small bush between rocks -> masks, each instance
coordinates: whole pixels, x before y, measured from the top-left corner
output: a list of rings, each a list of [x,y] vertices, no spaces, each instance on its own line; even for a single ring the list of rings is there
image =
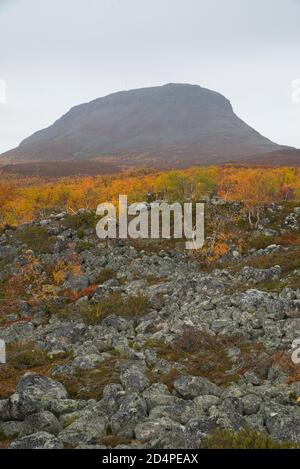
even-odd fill
[[[183,365],[185,370],[191,375],[205,377],[217,385],[226,386],[233,382],[237,382],[246,371],[253,371],[259,374],[264,367],[271,365],[271,358],[266,354],[262,344],[253,342],[248,344],[241,336],[217,336],[195,328],[189,327],[183,332],[181,336],[170,345],[160,342],[147,342],[146,346],[150,348],[154,348],[163,359]],[[234,347],[239,349],[239,356],[238,363],[234,363],[233,359],[230,357],[229,350]],[[173,373],[166,377],[167,383],[170,387]],[[261,360],[262,354],[264,354],[264,360]]]
[[[97,218],[95,212],[86,211],[79,213],[78,213],[74,215],[68,214],[63,221],[63,225],[68,228],[75,230],[82,230],[86,229],[93,228],[95,227]]]
[[[77,245],[77,250],[80,254],[82,252],[91,249],[95,245],[87,240],[82,239],[82,241],[81,239]]]
[[[68,354],[62,354],[58,355],[53,358],[47,356],[47,351],[36,349],[33,343],[29,342],[23,343],[12,343],[7,345],[7,363],[0,366],[0,399],[6,399],[13,393],[18,382],[23,375],[27,371],[45,376],[51,377],[53,365],[66,363],[69,359]]]
[[[300,246],[292,246],[289,251],[281,251],[262,256],[253,257],[252,259],[248,259],[232,267],[232,272],[237,272],[241,269],[246,266],[252,267],[260,269],[267,269],[276,265],[278,265],[282,268],[283,274],[288,273],[298,269],[300,269]]]
[[[275,239],[275,244],[281,245],[285,247],[294,246],[299,246],[300,244],[300,233],[298,232],[285,232]]]
[[[8,360],[10,365],[16,369],[24,369],[31,368],[44,365],[48,363],[49,359],[46,352],[42,350],[38,350],[33,348],[24,348],[23,350],[21,344],[8,353]]]
[[[84,238],[85,234],[85,230],[83,228],[79,228],[76,232],[76,234],[78,238],[78,239],[82,240]]]
[[[251,429],[245,428],[236,433],[229,430],[224,430],[218,429],[202,441],[202,447],[208,449],[296,449],[300,447],[297,443],[291,442],[278,442],[273,440],[264,434]]]
[[[103,268],[99,274],[98,275],[94,283],[99,285],[102,284],[107,281],[116,277],[116,274],[114,270],[110,268],[106,267],[108,268]]]
[[[0,431],[0,449],[7,449],[15,438],[17,437],[17,435],[13,436],[12,435],[9,439],[3,432]]]
[[[274,354],[274,363],[282,370],[287,374],[287,384],[297,383],[300,382],[300,365],[298,364],[294,364],[290,357],[290,356],[287,352],[281,351],[283,352],[278,352]],[[297,395],[293,398],[296,400]]]
[[[110,434],[112,435],[107,435],[103,437],[101,443],[106,446],[110,448],[114,448],[119,445],[130,445],[132,442],[132,440],[128,439],[128,438],[116,435],[114,435]]]
[[[168,388],[171,393],[174,389],[174,381],[181,376],[182,373],[178,369],[174,368],[173,368],[167,373],[154,373],[152,370],[148,371],[147,376],[150,382],[153,383],[158,383],[165,384]]]
[[[144,295],[140,294],[133,296],[123,297],[119,292],[113,292],[110,296],[96,303],[96,304],[87,306],[81,309],[81,316],[85,323],[90,324],[99,324],[106,316],[115,314],[119,316],[134,317],[140,316],[146,313],[149,308],[149,304],[148,300]]]
[[[275,244],[275,240],[272,237],[264,235],[258,235],[260,236],[256,236],[249,240],[248,245],[248,247],[249,249],[254,248],[258,250],[260,249],[264,249],[271,245],[271,244]]]
[[[157,285],[158,285],[163,282],[167,280],[165,279],[167,278],[163,277],[150,276],[146,278],[147,281],[150,286]]]
[[[115,365],[118,358],[114,356],[108,358],[92,370],[78,370],[75,375],[60,375],[59,380],[65,386],[71,399],[82,399],[86,400],[90,399],[94,399],[98,400],[102,398],[103,391],[106,385],[111,384],[120,384],[119,376],[119,372],[115,369]]]
[[[51,236],[44,227],[40,226],[31,226],[17,232],[17,239],[22,243],[27,245],[29,249],[42,253],[46,253],[50,252],[53,248],[55,243],[55,237]]]

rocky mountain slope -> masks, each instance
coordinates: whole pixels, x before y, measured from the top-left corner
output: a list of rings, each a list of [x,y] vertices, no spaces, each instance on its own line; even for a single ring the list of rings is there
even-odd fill
[[[285,149],[261,135],[236,116],[229,101],[218,93],[195,85],[179,84],[169,84],[164,86],[118,92],[75,107],[49,127],[36,133],[22,142],[18,148],[1,155],[2,163],[16,163],[32,161],[75,160],[85,161],[100,157],[105,157],[103,164],[117,164],[125,166],[136,165],[161,167],[188,166],[192,164],[210,164],[236,160],[252,155],[264,154]]]
[[[141,242],[101,242],[95,237],[94,216],[83,210],[73,216],[58,214],[41,221],[20,226],[17,230],[6,228],[0,239],[1,273],[1,310],[0,337],[7,343],[7,365],[0,365],[0,446],[15,448],[189,448],[210,447],[210,438],[219,430],[233,432],[256,430],[266,444],[294,446],[300,441],[300,370],[291,360],[292,342],[300,336],[300,267],[299,245],[273,244],[279,235],[294,239],[299,231],[300,208],[295,206],[266,206],[266,216],[243,253],[234,244],[215,267],[204,268],[203,260],[182,250],[179,244],[154,245]],[[239,211],[238,204],[209,205],[214,221],[217,213],[224,218]]]

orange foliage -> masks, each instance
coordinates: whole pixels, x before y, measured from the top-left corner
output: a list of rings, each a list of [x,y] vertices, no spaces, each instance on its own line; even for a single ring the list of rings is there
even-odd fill
[[[77,300],[86,296],[90,298],[94,293],[97,287],[97,285],[92,285],[78,292],[71,292],[71,300],[74,302],[78,301]]]
[[[249,218],[250,224],[258,224],[261,208],[264,204],[275,201],[300,198],[300,168],[256,168],[212,167],[195,167],[184,170],[168,171],[159,173],[155,172],[135,175],[125,173],[108,176],[82,177],[73,177],[47,180],[42,178],[17,178],[1,176],[0,181],[0,224],[16,225],[37,218],[46,218],[50,213],[65,211],[73,214],[80,208],[95,209],[99,203],[108,201],[117,202],[120,194],[127,194],[129,202],[147,200],[147,194],[151,193],[156,197],[162,197],[171,201],[176,200],[180,201],[199,200],[208,195],[215,194],[223,197],[229,201],[235,200],[244,202]]]

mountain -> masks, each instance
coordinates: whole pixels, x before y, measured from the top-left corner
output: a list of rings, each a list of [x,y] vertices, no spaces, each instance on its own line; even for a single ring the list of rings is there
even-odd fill
[[[253,155],[263,155],[287,149],[268,140],[236,116],[229,100],[220,94],[196,85],[180,84],[168,84],[163,86],[118,92],[75,107],[49,127],[39,131],[23,141],[19,147],[1,155],[0,163],[49,162],[58,160],[77,161],[86,161],[99,159],[109,164],[125,166],[135,165],[164,167],[185,166],[192,164],[205,164],[244,160]]]

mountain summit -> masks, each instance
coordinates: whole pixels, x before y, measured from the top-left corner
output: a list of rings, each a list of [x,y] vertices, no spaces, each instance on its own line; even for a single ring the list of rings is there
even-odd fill
[[[73,160],[85,161],[98,158],[115,159],[123,164],[154,164],[158,166],[185,166],[193,164],[221,163],[227,161],[237,161],[251,155],[259,155],[278,151],[284,149],[261,135],[236,116],[228,99],[218,93],[196,85],[182,84],[168,84],[162,86],[118,92],[75,107],[49,127],[39,131],[23,141],[19,147],[3,154],[0,161],[16,163],[34,161]]]

